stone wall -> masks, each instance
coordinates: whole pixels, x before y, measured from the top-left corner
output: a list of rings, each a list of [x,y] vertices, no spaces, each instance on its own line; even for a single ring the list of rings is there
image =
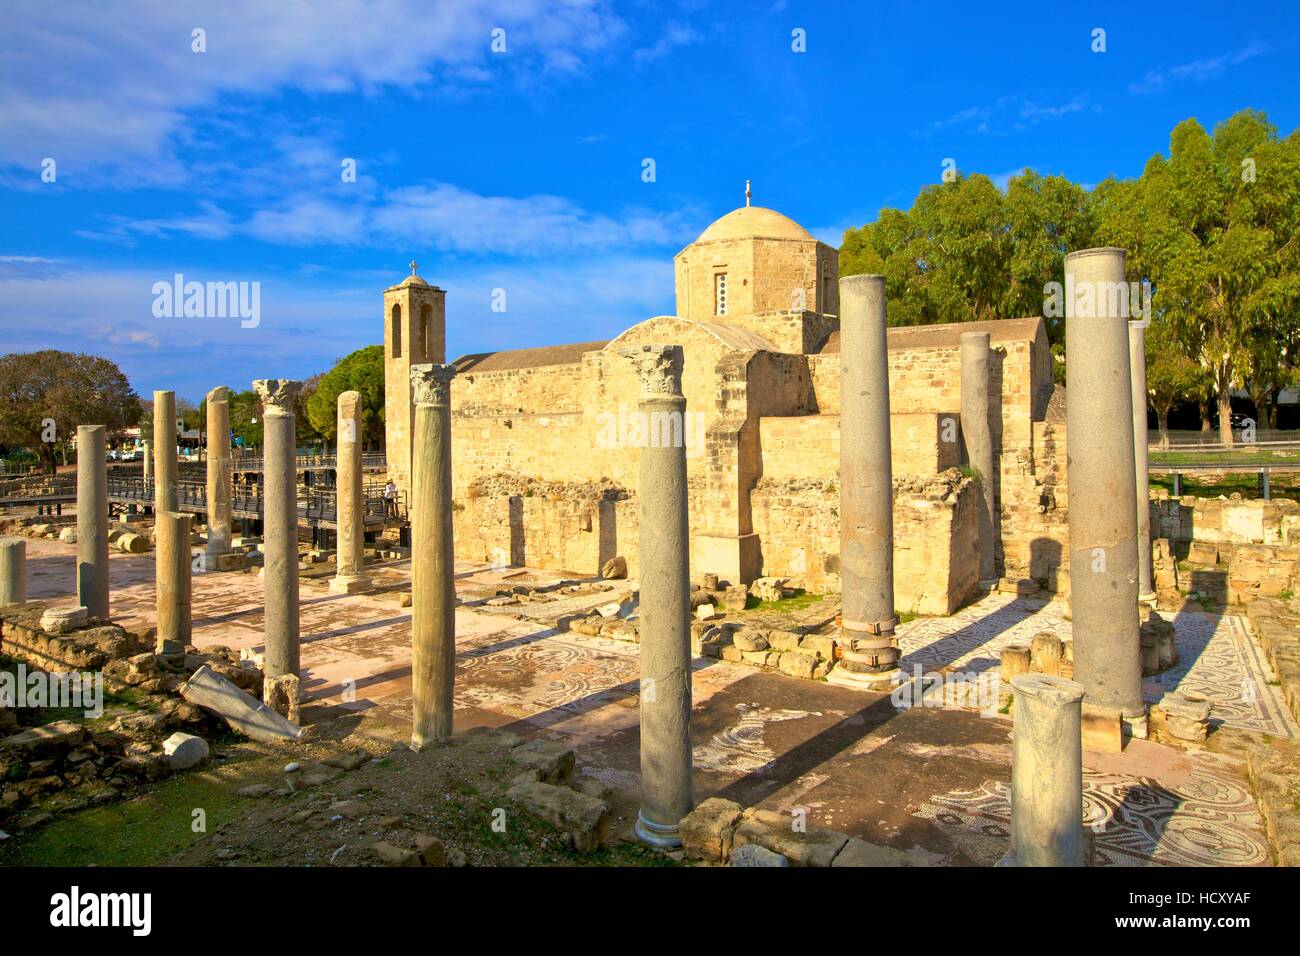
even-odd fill
[[[467,497],[455,501],[455,529],[457,558],[501,565],[524,565],[586,575],[596,575],[604,562],[618,554],[627,558],[631,578],[639,576],[639,513],[635,494],[614,483],[563,484],[542,482],[522,476],[499,475],[475,483]],[[974,482],[954,469],[928,479],[904,478],[895,481],[895,587],[898,610],[927,614],[949,614],[975,594],[978,563],[974,558],[978,540]],[[761,543],[766,573],[790,578],[792,584],[815,593],[838,592],[838,492],[832,481],[775,481],[764,478],[753,491],[754,526]],[[692,538],[701,533],[707,489],[696,480],[688,488]],[[691,554],[693,580],[712,570]]]

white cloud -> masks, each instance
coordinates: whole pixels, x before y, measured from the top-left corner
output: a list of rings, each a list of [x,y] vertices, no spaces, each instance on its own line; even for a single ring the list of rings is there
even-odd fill
[[[669,22],[666,26],[663,35],[651,46],[634,50],[633,59],[636,64],[643,65],[663,58],[675,49],[698,42],[701,38],[700,34],[687,24],[676,22]]]
[[[633,208],[618,216],[594,213],[563,197],[544,195],[518,197],[482,195],[448,183],[397,188],[371,200],[364,190],[348,198],[347,191],[336,191],[337,199],[299,193],[268,209],[260,210],[238,223],[213,203],[201,203],[199,213],[167,219],[134,220],[113,216],[103,229],[79,231],[80,236],[130,244],[141,236],[216,239],[245,236],[271,243],[295,246],[326,245],[358,246],[398,242],[446,252],[490,254],[536,258],[565,254],[580,250],[606,250],[643,246],[666,246],[688,242],[699,230],[690,212],[661,213]]]
[[[1129,84],[1129,92],[1144,95],[1160,92],[1172,84],[1186,81],[1199,83],[1214,79],[1228,69],[1268,52],[1265,44],[1253,43],[1237,51],[1213,57],[1202,58],[1171,67],[1164,67],[1146,71],[1141,80]]]
[[[133,180],[176,185],[187,175],[174,154],[190,117],[239,97],[295,89],[315,93],[368,93],[382,88],[487,83],[504,78],[579,70],[586,59],[607,49],[627,28],[600,0],[572,0],[561,5],[539,0],[240,0],[217,4],[124,0],[109,7],[91,0],[62,0],[58,3],[7,8],[0,46],[6,81],[0,91],[0,164],[37,170],[43,156],[59,160],[61,182],[112,181],[115,170],[128,166]],[[494,26],[507,30],[508,53],[499,56],[488,49]],[[191,31],[206,30],[206,53],[191,51]]]

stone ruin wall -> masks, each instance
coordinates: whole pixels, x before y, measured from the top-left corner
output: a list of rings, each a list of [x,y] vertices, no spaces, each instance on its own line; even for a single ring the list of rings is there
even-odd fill
[[[604,447],[597,441],[598,413],[634,410],[637,387],[631,369],[612,351],[588,352],[579,363],[464,374],[453,384],[453,448],[457,551],[460,558],[541,566],[592,575],[614,553],[624,554],[635,571],[637,454],[627,447]],[[812,591],[837,589],[838,491],[832,491],[838,470],[839,356],[735,352],[676,319],[663,317],[624,335],[618,346],[665,336],[688,337],[684,383],[689,412],[702,412],[705,428],[748,414],[753,437],[737,458],[717,462],[715,442],[688,454],[692,536],[718,532],[718,519],[735,501],[722,503],[708,481],[710,467],[752,473],[751,513],[763,556],[763,573],[795,577]],[[961,461],[961,443],[942,441],[946,418],[960,419],[959,350],[948,346],[891,348],[890,357],[893,464],[896,480],[896,572],[900,609],[946,614],[968,597],[974,570],[973,482],[935,498],[923,484]],[[1045,421],[1052,365],[1042,324],[1034,338],[994,338],[992,396],[1001,399],[993,427],[1000,454],[997,494],[1002,518],[999,554],[1008,577],[1035,577],[1066,593],[1065,504],[1064,422]]]

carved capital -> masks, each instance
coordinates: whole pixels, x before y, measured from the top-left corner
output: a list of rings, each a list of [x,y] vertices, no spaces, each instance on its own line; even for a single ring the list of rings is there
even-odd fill
[[[677,345],[643,345],[619,349],[619,354],[631,361],[640,379],[642,396],[647,397],[661,397],[682,396],[681,379],[684,359],[682,346]]]
[[[265,414],[293,415],[293,404],[303,385],[300,381],[281,379],[269,379],[267,380],[253,380],[253,387],[263,405]]]
[[[456,374],[453,366],[440,364],[411,365],[410,371],[413,400],[415,404],[428,404],[436,406],[449,406],[450,402],[449,384]]]

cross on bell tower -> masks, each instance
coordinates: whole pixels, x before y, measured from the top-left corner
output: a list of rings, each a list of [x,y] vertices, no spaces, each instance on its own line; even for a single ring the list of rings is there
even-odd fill
[[[747,179],[745,189],[745,203],[746,207],[750,206],[751,202],[751,195],[750,180]]]

